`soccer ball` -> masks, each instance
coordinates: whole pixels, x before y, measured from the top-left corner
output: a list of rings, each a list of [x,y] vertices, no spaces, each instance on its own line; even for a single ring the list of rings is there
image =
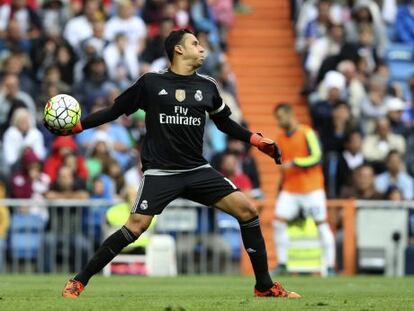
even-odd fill
[[[73,97],[69,95],[65,94],[59,94],[49,99],[45,106],[44,113],[44,120],[46,127],[53,130],[54,132],[61,133],[69,132],[79,121],[81,116],[81,110],[79,102]]]

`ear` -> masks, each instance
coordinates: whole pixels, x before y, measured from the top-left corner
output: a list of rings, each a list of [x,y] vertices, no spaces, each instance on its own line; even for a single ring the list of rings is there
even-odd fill
[[[174,50],[177,54],[182,55],[183,53],[183,46],[178,44],[176,46],[175,44]]]

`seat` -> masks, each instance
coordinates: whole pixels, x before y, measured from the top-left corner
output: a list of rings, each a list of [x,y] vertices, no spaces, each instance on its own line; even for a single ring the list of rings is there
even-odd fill
[[[232,216],[223,212],[219,211],[217,213],[217,222],[220,234],[223,239],[227,242],[231,249],[232,259],[240,259],[241,254],[240,247],[241,249],[241,244],[240,227],[238,221]]]
[[[385,59],[390,71],[390,77],[391,81],[395,81],[406,82],[409,77],[414,74],[414,45],[398,43],[393,43],[389,45],[385,54]]]
[[[37,258],[43,242],[45,222],[42,218],[36,215],[28,214],[23,214],[17,213],[12,216],[10,229],[10,245],[9,245],[11,257],[18,259],[27,259],[31,260]]]

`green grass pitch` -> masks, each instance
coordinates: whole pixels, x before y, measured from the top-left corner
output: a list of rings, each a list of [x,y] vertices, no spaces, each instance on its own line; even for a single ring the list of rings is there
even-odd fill
[[[17,310],[31,311],[38,310],[74,310],[78,311],[89,310],[138,310],[192,311],[197,310],[342,310],[414,310],[414,278],[354,277],[337,277],[324,279],[316,277],[289,277],[280,279],[287,288],[299,292],[304,298],[296,300],[264,298],[254,298],[252,294],[253,279],[248,277],[216,276],[197,276],[170,278],[153,278],[130,276],[116,276],[108,278],[100,276],[94,277],[79,299],[62,299],[59,294],[68,276],[63,275],[39,276],[31,275],[0,275],[0,311]]]

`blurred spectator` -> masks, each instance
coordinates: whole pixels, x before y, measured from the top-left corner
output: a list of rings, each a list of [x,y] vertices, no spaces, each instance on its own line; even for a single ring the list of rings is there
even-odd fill
[[[376,177],[375,182],[375,186],[377,191],[382,193],[386,193],[389,188],[393,186],[397,187],[401,192],[404,200],[412,200],[414,197],[414,182],[413,178],[406,173],[402,168],[402,164],[401,157],[400,153],[396,150],[391,150],[388,154],[385,160],[386,166],[386,171]]]
[[[343,46],[341,53],[342,58],[351,60],[356,63],[359,63],[363,68],[365,73],[371,74],[375,71],[376,67],[380,60],[378,49],[378,45],[375,44],[373,30],[367,25],[361,25],[357,35],[357,39],[355,42],[347,43]]]
[[[78,101],[83,104],[82,105],[83,110],[86,114],[90,112],[94,101],[97,97],[104,96],[107,90],[116,86],[112,83],[109,79],[105,62],[103,58],[98,57],[90,60],[86,65],[84,69],[85,74],[82,80],[74,85],[73,92]]]
[[[0,35],[0,59],[7,57],[12,51],[23,51],[26,53],[31,53],[32,42],[25,37],[20,25],[16,19],[11,19],[8,24],[4,35]]]
[[[404,199],[401,191],[398,187],[394,186],[390,186],[387,190],[384,198],[385,200],[396,201],[401,201]]]
[[[213,48],[220,48],[220,40],[219,29],[218,29],[212,8],[208,5],[207,0],[193,0],[190,11],[192,20],[196,31],[202,31],[208,33],[208,38]]]
[[[323,129],[328,127],[331,121],[333,106],[344,97],[343,93],[345,89],[345,77],[337,71],[331,71],[326,74],[321,86],[321,93],[323,94],[318,100],[311,104],[311,107],[310,107],[312,119],[318,132],[322,133]],[[324,88],[326,91],[326,96],[325,94]]]
[[[348,102],[350,106],[351,112],[353,117],[357,119],[360,117],[361,111],[361,106],[362,102],[366,96],[366,92],[364,86],[357,73],[356,66],[352,61],[348,60],[344,60],[339,63],[337,67],[338,71],[343,74],[346,79],[346,83],[348,96]]]
[[[112,158],[112,153],[113,151],[112,146],[112,142],[108,134],[102,131],[97,131],[87,151],[87,158],[86,163],[88,170],[89,181],[93,179],[102,173],[103,169]]]
[[[128,127],[129,134],[134,144],[135,148],[139,150],[141,149],[141,145],[146,134],[145,119],[145,115],[146,115],[144,111],[139,109],[139,110],[132,114],[130,120],[131,123]]]
[[[324,165],[324,171],[328,196],[334,198],[338,198],[345,188],[350,188],[352,181],[352,172],[358,167],[365,163],[365,159],[362,150],[362,135],[358,130],[354,129],[346,134],[343,145],[343,151],[339,153],[335,153],[325,154]]]
[[[148,39],[144,50],[140,58],[140,62],[147,67],[156,60],[160,58],[165,57],[164,46],[164,40],[168,35],[174,28],[174,21],[170,18],[164,18],[160,21],[160,25],[158,33],[153,37]]]
[[[103,57],[107,66],[109,78],[117,83],[117,85],[122,87],[122,89],[126,89],[130,85],[132,81],[136,80],[139,75],[139,64],[137,56],[135,49],[132,45],[127,45],[127,36],[123,33],[118,33],[115,37],[114,42],[109,44],[105,49],[103,53]]]
[[[58,169],[61,167],[64,160],[65,155],[72,153],[76,155],[77,147],[75,140],[70,136],[60,136],[56,137],[51,147],[51,151],[50,155],[46,159],[44,165],[44,171],[51,179],[52,184],[56,181]],[[77,178],[81,179],[86,181],[88,176],[87,169],[85,163],[85,159],[81,156],[77,155],[76,157],[77,165],[77,170],[76,174]]]
[[[22,199],[32,199],[39,203],[41,203],[45,193],[49,190],[50,182],[49,176],[42,172],[42,163],[31,148],[26,148],[22,154],[19,165],[19,170],[15,173],[13,175],[11,179],[11,197]],[[29,206],[22,206],[17,210],[20,212],[28,213],[37,215],[46,222],[49,217],[47,209],[41,204],[34,203]]]
[[[376,75],[371,77],[369,81],[368,94],[361,104],[362,119],[362,123],[365,133],[371,133],[373,129],[373,123],[377,120],[386,116],[387,110],[386,102],[387,94],[387,81],[382,77]]]
[[[61,76],[63,82],[67,83],[68,85],[72,85],[74,81],[74,76],[75,56],[73,51],[70,47],[70,46],[63,44],[65,45],[60,45],[57,47],[56,56],[56,61],[57,65],[59,68]]]
[[[22,103],[29,111],[32,118],[33,124],[35,124],[36,116],[37,114],[35,104],[33,100],[30,95],[20,90],[19,82],[18,77],[14,74],[5,74],[0,85],[0,127],[8,126],[8,120],[16,107],[17,102],[20,108]]]
[[[406,136],[408,132],[408,129],[402,120],[402,116],[405,106],[404,102],[400,99],[396,97],[389,97],[386,101],[387,113],[387,117],[390,123],[390,126],[393,133],[399,135]]]
[[[373,33],[374,37],[374,41],[373,42],[380,52],[381,56],[385,51],[387,43],[387,35],[385,27],[378,4],[372,0],[357,0],[352,10],[352,20],[346,24],[347,41],[352,42],[357,42],[359,36],[363,28],[369,27]]]
[[[363,153],[367,160],[371,162],[376,166],[377,170],[382,170],[383,166],[383,162],[390,151],[394,149],[398,151],[401,155],[405,154],[406,147],[404,137],[400,135],[394,134],[391,132],[390,125],[388,119],[384,118],[381,118],[376,121],[376,129],[374,133],[365,137],[363,143]]]
[[[189,28],[190,26],[190,16],[189,11],[190,5],[189,0],[177,0],[175,1],[176,7],[175,22],[178,28]]]
[[[35,83],[33,78],[29,72],[28,67],[30,67],[30,61],[27,55],[23,53],[13,53],[4,60],[2,73],[3,75],[8,74],[16,75],[18,77],[21,90],[31,95],[31,96],[36,95]]]
[[[3,272],[4,264],[5,262],[7,234],[10,223],[10,216],[9,211],[7,207],[3,205],[0,205],[0,273]],[[0,199],[4,199],[6,196],[6,186],[5,182],[3,178],[1,178],[0,181]]]
[[[49,191],[44,195],[48,199],[89,199],[89,194],[86,190],[86,185],[84,180],[73,174],[72,169],[66,166],[60,166],[56,173],[56,181],[52,185]]]
[[[201,45],[203,46],[205,59],[202,65],[198,71],[199,73],[208,75],[212,76],[216,76],[220,73],[216,72],[219,70],[223,70],[224,65],[221,64],[222,59],[220,50],[212,47],[208,40],[208,34],[204,32],[200,32],[196,35]]]
[[[109,159],[105,164],[103,168],[103,173],[111,178],[114,183],[115,187],[115,193],[120,196],[124,195],[126,190],[125,185],[125,180],[122,169],[117,161],[113,159]]]
[[[117,14],[108,20],[106,24],[105,31],[105,38],[110,41],[114,41],[116,37],[119,33],[123,33],[127,37],[129,46],[130,44],[136,53],[140,54],[145,47],[145,41],[147,33],[145,24],[143,20],[139,17],[135,15],[135,2],[128,0],[119,0],[117,6]]]
[[[404,122],[408,128],[413,128],[414,126],[414,74],[412,74],[409,79],[408,82],[408,88],[406,96],[407,102],[404,113],[402,117]]]
[[[92,36],[93,32],[92,26],[92,22],[97,19],[101,18],[102,13],[100,10],[100,1],[96,0],[84,0],[83,14],[72,18],[68,21],[66,25],[63,33],[63,37],[67,40],[75,51],[79,52],[79,46],[82,40],[84,40]]]
[[[76,136],[76,139],[79,145],[85,150],[89,148],[94,141],[96,135],[102,135],[99,133],[103,132],[107,134],[108,140],[112,146],[113,150],[113,156],[119,163],[124,170],[130,162],[131,158],[130,150],[132,146],[130,138],[128,132],[124,126],[117,122],[110,122],[102,125],[96,128],[85,131]],[[99,106],[97,109],[99,110]]]
[[[61,74],[59,69],[57,65],[52,65],[47,67],[40,87],[40,93],[38,97],[38,101],[37,103],[38,110],[42,110],[45,104],[50,98],[59,94],[67,94],[71,92],[71,87],[67,84],[61,80]]]
[[[414,44],[414,0],[407,0],[399,6],[395,25],[396,37],[401,42]]]
[[[17,162],[25,148],[31,148],[39,159],[42,160],[46,157],[46,150],[43,137],[40,131],[36,128],[32,122],[32,119],[28,110],[24,108],[19,108],[13,113],[10,127],[5,131],[3,139],[3,158],[6,165],[10,168]]]
[[[341,48],[344,42],[344,28],[342,24],[330,22],[327,36],[316,39],[309,49],[309,53],[306,59],[305,63],[305,67],[310,77],[310,81],[314,82],[316,79],[320,68],[325,58],[329,56],[337,55],[341,50]]]
[[[165,4],[166,4],[167,0],[146,0],[142,11],[142,16],[145,23],[151,26],[152,25],[159,23],[159,22],[162,18],[162,9]]]
[[[331,8],[332,2],[329,0],[319,0],[316,5],[316,14],[317,16],[313,19],[308,21],[305,26],[303,32],[297,33],[296,40],[296,48],[299,52],[304,53],[306,52],[316,39],[323,37],[327,34],[327,30],[331,19]]]
[[[44,0],[42,5],[42,9],[40,12],[41,18],[43,22],[44,30],[46,36],[54,36],[52,37],[60,36],[64,28],[64,26],[67,22],[69,18],[69,12],[65,5],[64,0]]]
[[[344,142],[346,134],[352,129],[356,127],[355,123],[352,119],[350,109],[346,102],[342,102],[340,101],[335,104],[332,109],[332,117],[326,128],[322,129],[320,133],[320,138],[322,142],[323,151],[326,153],[334,151],[337,152],[341,152]]]
[[[81,41],[80,44],[81,58],[88,58],[84,55],[85,51],[89,51],[89,49],[93,49],[93,52],[85,52],[88,54],[94,53],[94,56],[103,57],[103,52],[109,43],[109,42],[104,36],[105,24],[104,20],[97,19],[92,22],[92,30],[93,32],[91,36]]]
[[[19,25],[25,39],[37,39],[41,36],[42,26],[41,21],[35,10],[27,5],[25,0],[13,0],[11,4],[3,4],[0,8],[0,38],[3,38],[7,25],[10,20],[14,19]]]
[[[383,195],[376,191],[374,183],[375,179],[374,171],[373,167],[367,164],[364,164],[354,170],[352,176],[352,182],[350,187],[345,189],[340,197],[347,198],[351,198],[363,200],[379,200],[383,199]]]

